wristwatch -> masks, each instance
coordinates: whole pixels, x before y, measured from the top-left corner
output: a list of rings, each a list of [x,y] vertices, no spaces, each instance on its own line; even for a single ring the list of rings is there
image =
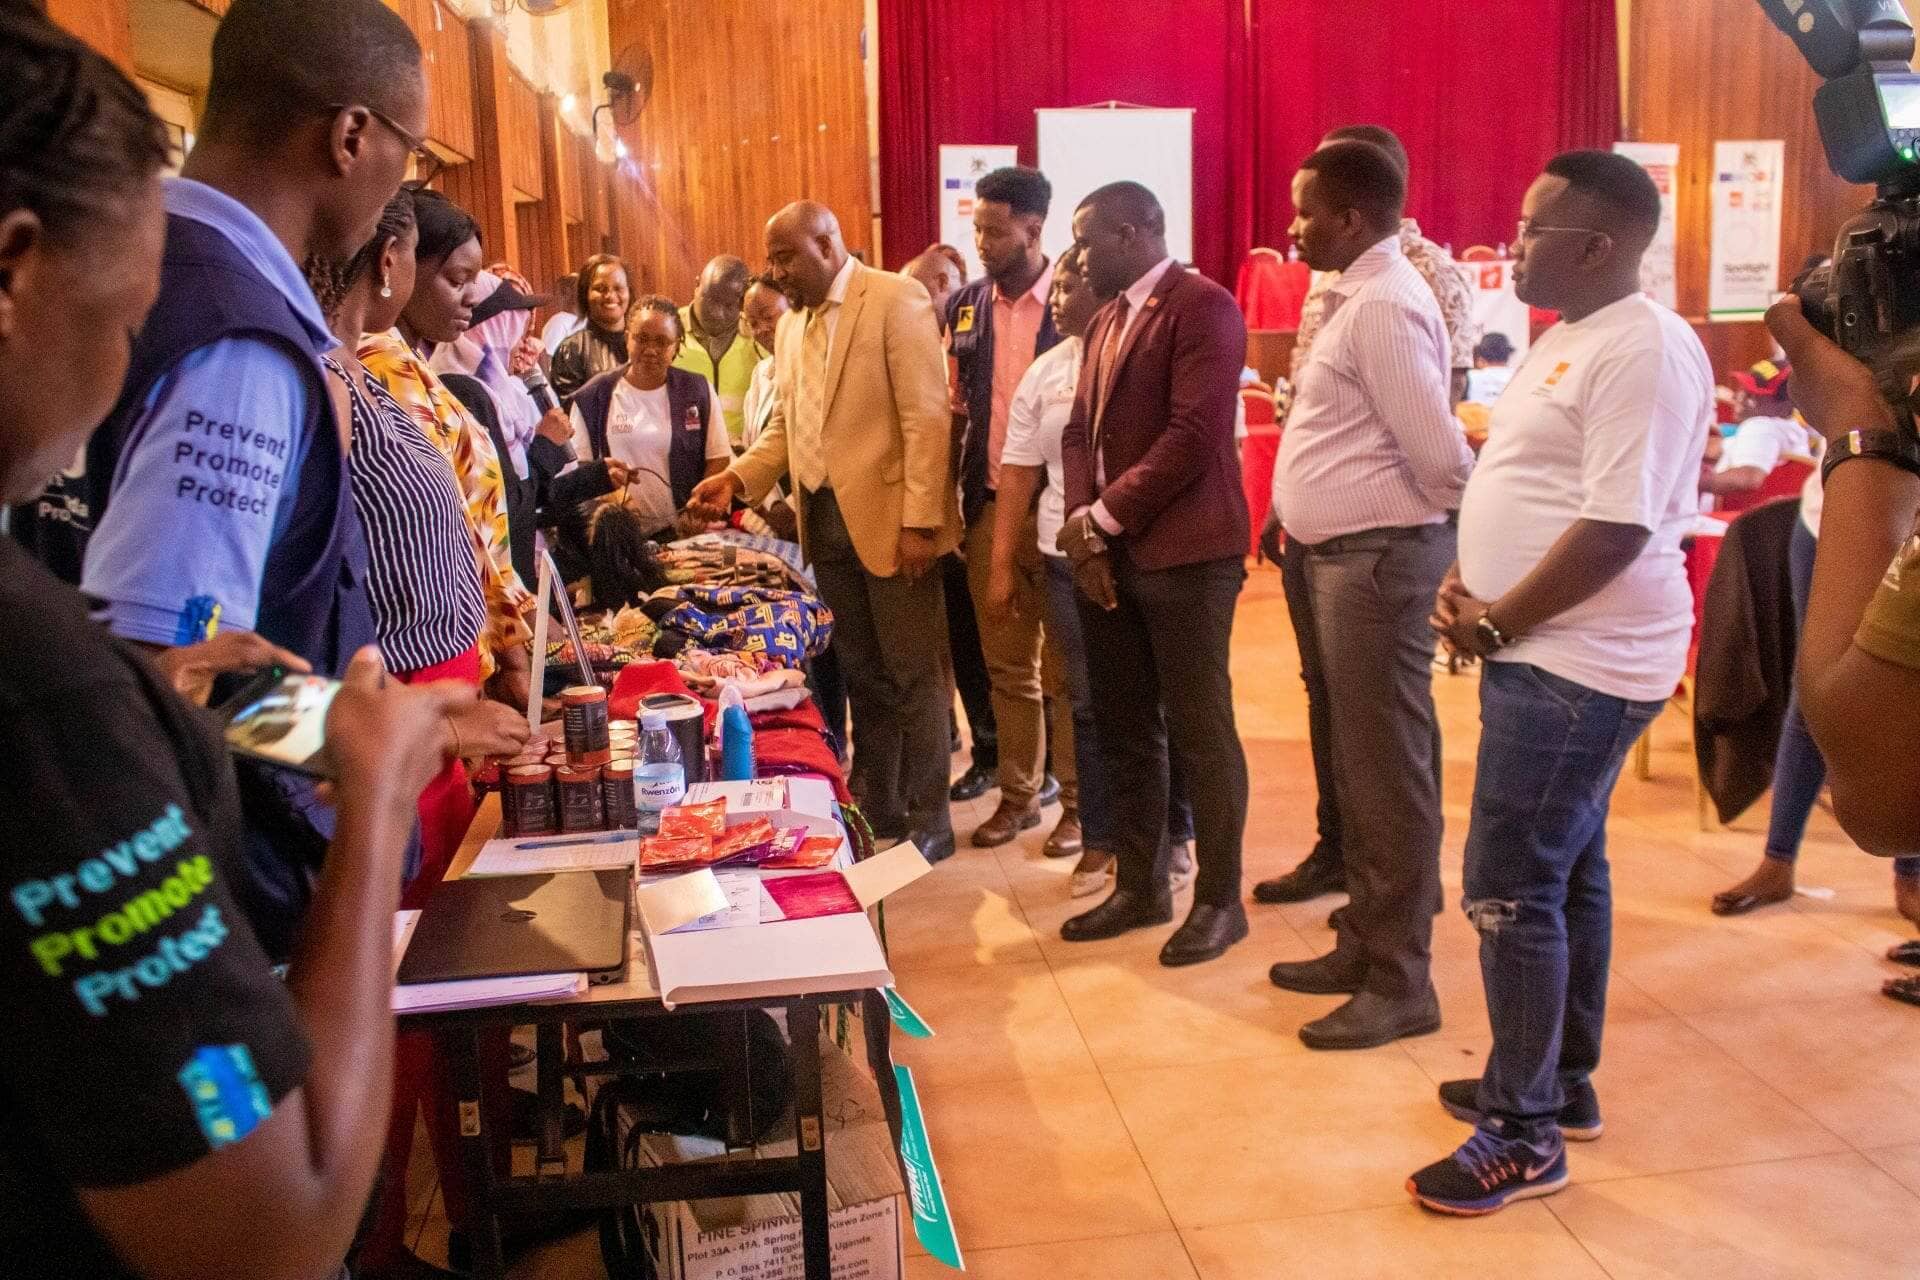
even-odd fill
[[[1488,653],[1496,652],[1510,646],[1516,639],[1507,635],[1494,621],[1489,611],[1483,613],[1474,625],[1476,633],[1486,647]]]
[[[1920,477],[1920,437],[1908,432],[1885,429],[1852,430],[1829,441],[1821,468],[1823,486],[1838,465],[1854,458],[1874,458],[1888,462]]]

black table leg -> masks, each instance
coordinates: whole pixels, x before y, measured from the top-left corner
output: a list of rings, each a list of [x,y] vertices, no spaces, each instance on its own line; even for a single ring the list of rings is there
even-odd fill
[[[862,1019],[869,1064],[881,1097],[894,1143],[897,1159],[902,1137],[903,1113],[900,1093],[891,1056],[891,1014],[883,993],[878,989],[870,989],[864,993],[862,1000]]]
[[[438,1037],[441,1052],[448,1055],[456,1093],[461,1153],[471,1218],[463,1225],[471,1245],[473,1277],[477,1280],[504,1280],[505,1267],[499,1221],[493,1209],[494,1171],[486,1129],[481,1042],[489,1029],[477,1027],[451,1031]]]
[[[798,1001],[787,1006],[793,1070],[793,1099],[801,1180],[804,1275],[807,1280],[831,1280],[830,1215],[827,1188],[820,1052],[820,1005],[812,1001]]]
[[[564,1024],[542,1022],[536,1025],[536,1059],[539,1127],[535,1161],[542,1170],[557,1164],[562,1173],[566,1168],[564,1076]]]

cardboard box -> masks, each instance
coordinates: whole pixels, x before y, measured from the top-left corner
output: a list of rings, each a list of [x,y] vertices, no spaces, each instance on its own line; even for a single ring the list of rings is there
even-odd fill
[[[833,1280],[900,1280],[904,1270],[904,1188],[879,1092],[849,1057],[824,1041],[821,1047]],[[653,1259],[659,1280],[803,1280],[802,1239],[798,1194],[658,1203],[646,1208],[654,1223]],[[642,1159],[655,1164],[724,1157],[722,1143],[703,1139],[651,1134],[641,1138]],[[765,1156],[793,1155],[792,1117],[758,1149]]]

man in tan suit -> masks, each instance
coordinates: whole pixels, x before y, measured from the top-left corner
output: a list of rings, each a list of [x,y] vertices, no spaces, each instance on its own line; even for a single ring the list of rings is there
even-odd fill
[[[910,279],[864,267],[849,256],[832,211],[814,202],[796,202],[767,224],[768,278],[796,308],[782,319],[776,344],[773,411],[754,446],[728,469],[699,485],[689,506],[708,517],[722,517],[735,497],[754,502],[790,473],[803,546],[815,570],[820,595],[835,616],[834,642],[849,689],[854,721],[854,787],[878,835],[913,839],[931,861],[951,855],[954,845],[947,795],[949,693],[943,667],[947,638],[943,588],[933,563],[959,545],[960,519],[950,460],[950,416],[944,353],[928,294]]]

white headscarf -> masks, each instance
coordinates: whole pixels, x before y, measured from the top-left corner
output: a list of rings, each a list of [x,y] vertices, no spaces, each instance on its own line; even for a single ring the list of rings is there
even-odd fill
[[[536,434],[542,413],[520,379],[509,374],[510,355],[526,334],[533,313],[522,309],[498,312],[451,343],[439,344],[429,360],[429,367],[436,373],[472,374],[492,395],[499,414],[501,429],[517,475],[524,480],[528,475],[527,447]],[[483,270],[475,276],[475,289],[482,302],[507,282],[492,272]]]

